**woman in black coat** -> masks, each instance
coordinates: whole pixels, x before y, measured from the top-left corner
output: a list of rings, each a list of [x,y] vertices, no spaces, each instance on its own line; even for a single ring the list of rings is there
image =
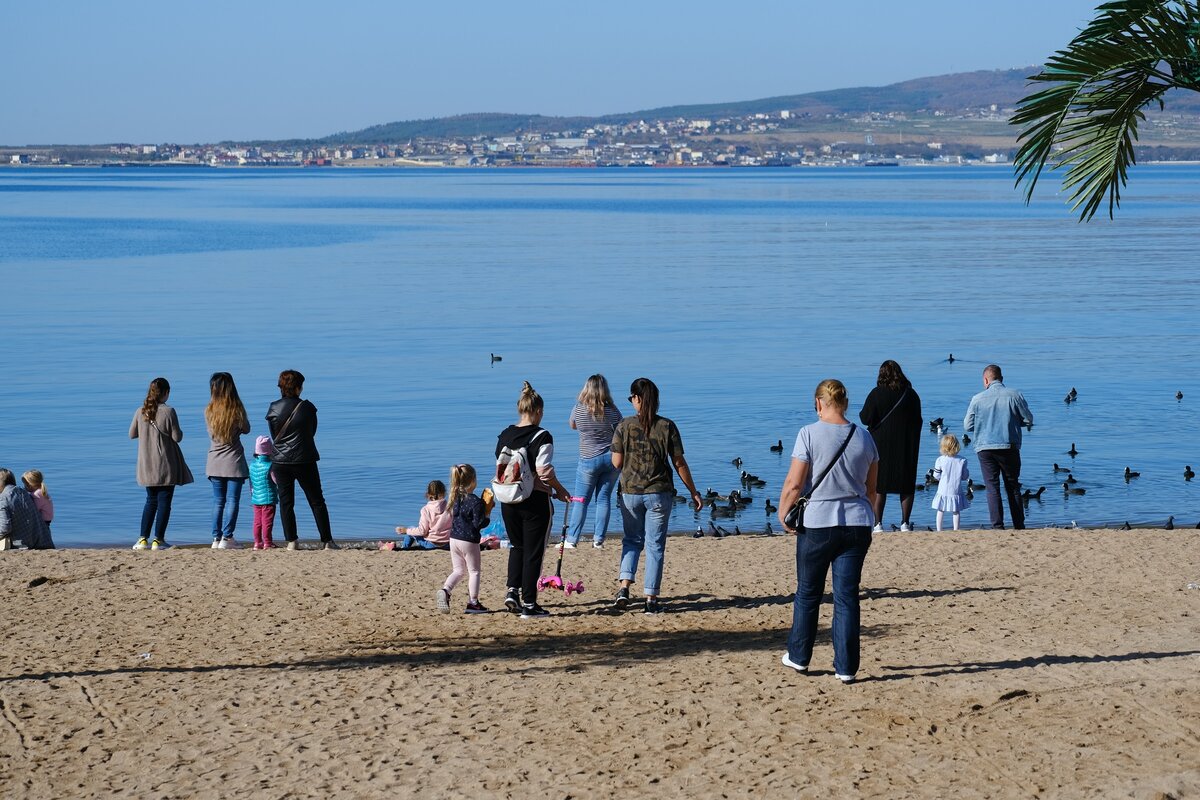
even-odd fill
[[[889,359],[880,366],[876,387],[870,392],[860,413],[860,420],[868,429],[875,441],[880,457],[874,508],[876,519],[875,532],[883,531],[883,515],[887,494],[899,494],[902,518],[901,531],[912,531],[910,517],[913,505],[919,454],[921,430],[923,422],[920,399],[898,363]]]
[[[300,399],[305,377],[297,370],[285,370],[280,374],[278,384],[282,397],[270,405],[266,416],[274,446],[273,465],[271,473],[277,486],[280,518],[288,550],[299,550],[295,506],[295,483],[299,483],[311,508],[320,538],[322,550],[339,549],[332,539],[329,513],[323,493],[318,464],[320,457],[314,439],[317,428],[317,408],[309,401]]]

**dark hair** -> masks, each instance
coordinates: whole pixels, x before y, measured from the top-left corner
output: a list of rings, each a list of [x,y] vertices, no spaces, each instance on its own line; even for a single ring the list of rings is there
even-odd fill
[[[659,389],[649,378],[639,377],[632,382],[630,388],[630,395],[638,397],[641,401],[638,412],[638,417],[644,430],[648,436],[653,421],[658,416],[659,402]]]
[[[150,382],[146,397],[142,409],[143,415],[147,421],[155,421],[158,407],[170,393],[170,385],[166,378],[158,377]]]
[[[429,500],[436,500],[446,497],[446,486],[441,480],[431,480],[427,486],[426,497]]]
[[[984,368],[983,375],[993,381],[1003,382],[1003,378],[1001,368],[995,364],[990,364]]]
[[[305,379],[302,373],[296,370],[285,370],[280,373],[277,385],[281,392],[281,397],[287,397],[298,398],[302,392]]]
[[[893,360],[885,360],[881,365],[878,372],[877,385],[883,387],[898,391],[909,387],[910,383],[899,364]]]
[[[0,468],[0,487],[15,486],[16,483],[14,474],[6,468]]]

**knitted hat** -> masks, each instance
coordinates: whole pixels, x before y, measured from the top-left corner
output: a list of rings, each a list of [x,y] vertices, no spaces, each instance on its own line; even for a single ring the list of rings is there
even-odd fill
[[[255,455],[272,455],[274,452],[274,448],[272,440],[266,435],[257,437],[255,445]]]

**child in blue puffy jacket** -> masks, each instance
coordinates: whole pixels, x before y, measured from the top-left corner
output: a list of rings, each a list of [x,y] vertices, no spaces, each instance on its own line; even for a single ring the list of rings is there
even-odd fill
[[[268,549],[277,547],[272,540],[272,532],[278,498],[277,490],[271,475],[273,446],[271,439],[266,436],[259,436],[256,441],[254,458],[249,465],[251,492],[251,501],[254,509],[253,532],[253,550]]]

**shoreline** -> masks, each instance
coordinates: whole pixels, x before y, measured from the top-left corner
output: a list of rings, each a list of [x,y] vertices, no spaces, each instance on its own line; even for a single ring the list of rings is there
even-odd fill
[[[780,538],[788,535],[774,519],[771,523],[774,532],[767,533],[760,527],[742,530],[740,534],[731,533],[735,523],[727,522],[721,524],[729,533],[714,537],[708,530],[707,520],[702,524],[704,536],[696,536],[696,530],[669,530],[667,536],[672,539],[699,539]],[[1009,528],[998,531],[1016,533],[1041,530],[1064,531],[1128,532],[1123,527],[1126,522],[1082,523],[1073,522],[1036,526],[1019,531]],[[385,534],[380,536],[334,537],[334,541],[344,549],[372,551],[379,548],[370,546],[388,542],[398,542],[401,536],[394,534]],[[1200,530],[1200,520],[1196,523],[1175,522],[1172,529],[1166,528],[1162,522],[1128,520],[1129,530],[1137,531],[1170,533],[1175,531]],[[104,551],[133,549],[131,543],[89,543],[60,545],[56,542],[56,550],[85,551],[97,550]],[[889,536],[918,536],[924,534],[943,535],[957,533],[949,528],[939,532],[926,525],[913,531],[885,530],[874,534]],[[169,550],[203,550],[212,549],[209,541],[175,544],[168,533]],[[975,533],[992,532],[996,530],[984,525],[961,525],[958,533]],[[579,539],[579,549],[591,549],[592,535],[586,529]],[[299,537],[302,550],[317,549],[318,539]],[[554,549],[560,538],[558,530],[553,530],[547,545],[548,550]],[[619,542],[624,535],[619,531],[610,531],[606,536],[607,542]],[[247,540],[238,539],[238,550],[254,551]],[[12,551],[27,551],[23,543]],[[277,550],[285,551],[279,540]]]

